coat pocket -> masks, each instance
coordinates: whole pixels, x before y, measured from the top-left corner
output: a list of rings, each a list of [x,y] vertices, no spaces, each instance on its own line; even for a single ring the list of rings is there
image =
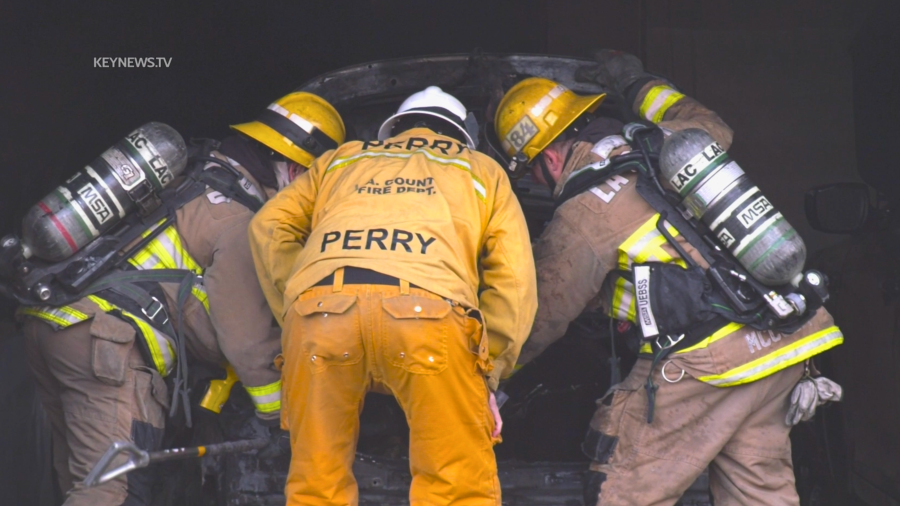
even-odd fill
[[[382,304],[385,315],[382,328],[384,348],[389,363],[414,374],[438,374],[446,368],[448,360],[447,339],[449,322],[448,317],[452,309],[451,304],[444,299],[418,296],[405,296],[401,295],[384,299]]]
[[[90,331],[92,338],[92,348],[91,365],[94,376],[103,383],[113,386],[121,386],[125,383],[130,351],[133,347],[136,334],[134,327],[127,323],[106,313],[97,312],[91,322]]]
[[[302,319],[302,323],[298,325],[299,335],[290,338],[298,339],[307,365],[313,373],[320,373],[331,367],[358,364],[363,359],[363,348],[360,331],[358,310],[354,306],[357,300],[357,295],[331,294],[301,299],[294,304],[294,309]]]

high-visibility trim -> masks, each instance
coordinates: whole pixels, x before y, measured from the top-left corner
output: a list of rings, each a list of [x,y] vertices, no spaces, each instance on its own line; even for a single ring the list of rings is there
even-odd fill
[[[471,171],[471,166],[468,161],[458,158],[446,158],[438,156],[426,150],[420,148],[408,153],[373,152],[367,151],[353,156],[335,159],[325,170],[326,174],[346,167],[355,163],[363,159],[372,158],[385,158],[408,159],[415,155],[423,155],[429,160],[436,163],[452,166],[464,171],[468,172],[473,182],[473,186],[477,196],[480,200],[486,201],[487,196],[485,184]]]
[[[155,367],[160,374],[165,377],[171,372],[174,367],[176,358],[176,354],[169,340],[162,334],[142,319],[116,306],[101,298],[94,295],[89,295],[88,299],[95,303],[105,312],[109,312],[118,309],[122,315],[135,323],[140,330],[149,351]]]
[[[144,320],[122,310],[123,315],[134,321],[141,331],[150,352],[155,367],[161,376],[167,377],[175,366],[175,353],[168,339],[158,332]]]
[[[619,246],[618,261],[618,267],[622,270],[631,270],[633,264],[654,261],[669,263],[675,263],[686,269],[686,264],[683,259],[674,257],[662,247],[667,241],[657,228],[657,224],[660,217],[658,212],[644,223]],[[611,317],[622,320],[636,321],[636,313],[633,284],[620,277],[616,282],[609,311]],[[666,221],[665,225],[668,232],[674,237],[679,235],[677,230]]]
[[[652,216],[619,246],[619,269],[630,270],[632,264],[653,260],[664,262],[673,262],[673,257],[661,247],[666,241],[665,237],[660,233],[656,227],[659,217],[658,213]],[[677,237],[680,233],[666,221],[666,229],[673,237]],[[684,261],[679,258],[676,262],[685,267]]]
[[[626,279],[619,277],[616,282],[609,316],[615,319],[622,320],[636,321],[636,306],[634,296],[634,285]]]
[[[718,387],[729,387],[753,382],[773,374],[837,346],[843,343],[843,335],[838,327],[832,326],[803,338],[789,345],[774,351],[758,359],[718,375],[702,376],[699,380]]]
[[[180,269],[189,270],[198,275],[202,274],[203,270],[191,257],[186,250],[174,226],[169,226],[143,249],[129,259],[129,263],[138,268],[146,270],[153,269]],[[150,231],[144,233],[145,238]]]
[[[281,409],[281,392],[282,382],[279,380],[270,384],[257,387],[244,386],[250,396],[257,410],[261,413],[269,413],[277,411]]]
[[[679,354],[686,353],[698,349],[706,348],[711,344],[739,330],[745,326],[743,324],[731,322],[718,330],[708,337],[702,340],[696,344],[678,351],[674,353]]]
[[[560,84],[558,84],[552,88],[534,105],[530,111],[531,115],[539,119],[547,107],[557,98],[565,92],[567,88]]]
[[[90,316],[84,313],[69,307],[60,307],[42,306],[38,307],[30,306],[22,306],[17,309],[17,314],[35,317],[43,320],[54,325],[59,329],[68,327],[75,324],[88,320]]]
[[[639,354],[652,354],[653,352],[652,345],[648,342],[644,342],[641,346],[639,350]]]
[[[301,116],[292,113],[283,107],[276,103],[272,103],[267,108],[283,116],[302,129],[307,133],[313,133],[314,125]]]
[[[658,123],[662,121],[667,110],[673,105],[686,96],[665,85],[660,85],[652,88],[647,94],[642,102],[639,110],[641,116],[654,123]]]
[[[188,270],[199,276],[203,274],[203,269],[190,255],[185,248],[174,226],[169,226],[143,249],[135,254],[128,260],[130,264],[141,270],[162,269],[177,269]],[[202,284],[193,284],[192,293],[203,305],[207,313],[209,312],[208,296]],[[143,234],[143,238],[147,236],[154,230],[152,228]]]
[[[210,310],[209,305],[208,295],[205,288],[202,284],[196,283],[192,288],[192,293],[197,300],[202,304],[208,315]]]

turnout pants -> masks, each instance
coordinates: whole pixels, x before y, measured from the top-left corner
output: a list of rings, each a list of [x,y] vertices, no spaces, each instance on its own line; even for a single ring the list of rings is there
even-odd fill
[[[749,384],[724,388],[714,387],[698,380],[686,373],[675,384],[664,380],[660,372],[665,361],[653,371],[653,381],[657,386],[655,416],[652,424],[647,423],[647,394],[644,388],[651,366],[651,360],[640,359],[623,383],[614,386],[600,402],[583,449],[594,459],[586,478],[585,501],[587,505],[618,506],[658,506],[673,505],[708,465],[710,470],[710,484],[716,506],[762,505],[799,506],[799,500],[795,487],[788,427],[784,421],[791,391],[803,374],[803,364],[798,364]],[[681,375],[681,369],[675,360],[666,367],[666,378],[676,381]]]
[[[338,280],[334,286],[316,286],[303,293],[287,312],[282,340],[284,355],[282,424],[290,432],[292,458],[285,491],[288,505],[358,505],[358,489],[352,471],[364,397],[369,390],[392,393],[404,410],[410,430],[411,505],[500,505],[500,490],[491,434],[495,425],[488,407],[488,391],[484,376],[487,359],[487,345],[480,316],[425,290],[402,286],[345,284]]]
[[[147,469],[135,471],[95,488],[83,488],[81,482],[114,440],[133,441],[139,447],[149,450],[159,449],[162,439],[168,396],[164,382],[157,372],[146,366],[134,341],[134,330],[123,322],[111,321],[109,315],[101,314],[96,318],[56,331],[50,325],[29,317],[24,324],[27,357],[35,376],[40,396],[52,427],[53,462],[61,490],[67,494],[64,506],[133,506],[150,504],[152,481]]]

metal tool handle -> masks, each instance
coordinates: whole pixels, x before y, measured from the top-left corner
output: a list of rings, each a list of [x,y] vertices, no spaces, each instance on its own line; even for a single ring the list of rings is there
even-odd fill
[[[121,475],[136,469],[142,468],[148,466],[150,462],[150,457],[149,453],[137,447],[133,442],[121,441],[114,442],[88,474],[83,482],[86,487],[92,487],[97,486],[112,480]],[[128,457],[127,461],[108,471],[117,457],[125,453]]]
[[[101,485],[133,470],[143,468],[155,463],[195,458],[233,453],[238,453],[261,449],[268,445],[269,441],[265,438],[226,442],[205,446],[182,448],[176,448],[152,452],[148,452],[139,448],[132,442],[120,441],[114,442],[88,474],[83,483],[87,488]],[[110,469],[114,462],[120,455],[127,455],[127,460],[123,463]]]

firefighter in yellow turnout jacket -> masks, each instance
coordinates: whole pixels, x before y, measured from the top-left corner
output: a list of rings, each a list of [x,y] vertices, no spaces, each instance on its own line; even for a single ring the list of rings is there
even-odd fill
[[[716,505],[778,504],[799,505],[792,469],[787,415],[790,393],[804,372],[804,360],[842,343],[842,335],[823,308],[809,322],[791,335],[756,330],[733,323],[711,330],[693,346],[677,349],[651,371],[657,390],[653,423],[648,423],[648,395],[644,388],[651,370],[652,348],[645,344],[631,373],[602,398],[582,448],[593,461],[585,483],[585,504],[661,506],[674,504],[708,464]],[[635,323],[635,286],[622,277],[610,275],[615,269],[630,270],[633,263],[652,261],[685,263],[656,227],[659,214],[636,192],[637,174],[627,171],[562,203],[535,246],[539,308],[531,334],[518,360],[526,364],[564,334],[569,324],[598,297],[610,317]],[[533,177],[552,188],[557,199],[574,171],[591,163],[613,158],[631,149],[622,134],[623,123],[611,118],[597,118],[576,132],[569,127],[585,112],[595,109],[604,96],[580,97],[544,78],[521,81],[508,92],[497,109],[496,132],[510,155],[521,153],[533,164]],[[602,79],[632,102],[634,112],[669,132],[692,128],[703,128],[725,148],[731,144],[732,132],[718,116],[657,78],[645,74],[639,61],[631,55],[606,51],[600,53]],[[669,227],[679,244],[704,268],[708,267],[695,249]],[[552,114],[554,124],[545,121]]]
[[[264,206],[250,225],[253,252],[263,289],[276,316],[284,320],[284,423],[291,433],[292,459],[286,487],[288,505],[356,505],[359,493],[351,471],[364,396],[370,390],[394,394],[405,412],[410,429],[411,505],[500,505],[500,490],[492,445],[499,440],[500,420],[493,393],[500,379],[510,373],[532,322],[536,304],[533,261],[523,213],[500,166],[474,149],[473,135],[465,128],[466,110],[459,101],[434,86],[411,96],[381,129],[378,141],[350,142],[317,160],[310,170]]]
[[[54,462],[62,491],[67,493],[66,506],[150,505],[152,478],[143,471],[134,472],[96,488],[82,488],[81,481],[113,441],[129,439],[145,450],[159,449],[170,403],[167,384],[180,358],[173,336],[167,334],[157,311],[127,310],[101,292],[64,307],[23,307],[18,311],[25,324],[28,356],[53,428]],[[280,338],[253,269],[247,231],[253,213],[246,206],[209,187],[206,192],[185,204],[176,212],[176,221],[129,260],[131,270],[185,269],[198,276],[181,311],[187,351],[191,358],[214,364],[230,363],[253,401],[259,418],[278,421],[281,407],[281,380],[272,360],[280,351]],[[240,183],[247,193],[262,203],[319,154],[343,141],[343,125],[335,110],[321,98],[297,92],[272,104],[256,121],[232,127],[241,132],[225,139],[210,155],[233,165],[244,178]],[[158,294],[167,308],[157,310],[176,320],[178,284],[160,282]],[[320,150],[298,147],[302,138],[315,134],[331,141]]]

